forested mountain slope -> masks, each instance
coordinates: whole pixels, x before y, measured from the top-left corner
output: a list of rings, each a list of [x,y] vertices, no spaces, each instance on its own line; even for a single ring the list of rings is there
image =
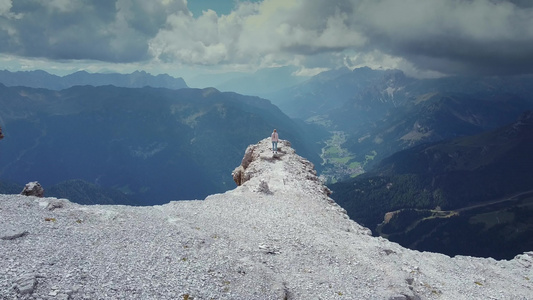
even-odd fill
[[[301,152],[308,154],[311,159],[318,158],[317,150],[309,150],[315,144],[306,140],[307,136],[314,138],[303,127],[295,123],[267,100],[230,93],[222,93],[214,89],[186,89],[174,90],[148,87],[136,89],[107,86],[78,86],[59,91],[21,87],[7,87],[0,84],[0,117],[2,121],[5,137],[0,144],[0,179],[20,184],[38,180],[46,189],[56,184],[75,179],[106,188],[112,188],[132,197],[132,203],[147,204],[144,199],[161,203],[174,199],[201,199],[210,194],[227,190],[235,186],[228,174],[242,156],[242,149],[252,141],[269,136],[273,129],[277,128],[282,138],[290,138]],[[63,183],[59,190],[65,191],[66,187]]]
[[[347,210],[351,217],[377,232],[403,244],[420,250],[441,251],[450,255],[461,254],[509,258],[523,250],[533,247],[533,176],[531,172],[533,165],[533,114],[527,111],[514,123],[496,130],[477,135],[459,138],[431,144],[425,144],[399,152],[385,159],[372,171],[348,181],[332,185],[334,199]]]

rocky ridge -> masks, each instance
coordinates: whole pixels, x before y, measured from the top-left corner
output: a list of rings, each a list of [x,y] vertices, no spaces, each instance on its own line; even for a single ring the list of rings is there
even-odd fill
[[[269,138],[247,148],[243,164],[234,173],[240,184],[236,189],[207,197],[204,201],[177,201],[159,206],[146,207],[81,205],[62,199],[0,194],[0,299],[396,299],[529,299],[533,293],[533,251],[507,261],[459,256],[452,258],[439,254],[413,251],[381,238],[372,237],[369,230],[350,220],[343,209],[328,197],[329,190],[320,183],[311,163],[296,154],[287,141],[280,141],[281,152],[274,157],[271,152]]]

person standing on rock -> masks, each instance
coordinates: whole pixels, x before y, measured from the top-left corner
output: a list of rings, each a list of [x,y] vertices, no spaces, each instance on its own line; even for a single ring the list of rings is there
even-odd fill
[[[273,153],[277,154],[277,144],[279,140],[279,137],[276,129],[274,129],[272,135],[271,133],[272,149]]]

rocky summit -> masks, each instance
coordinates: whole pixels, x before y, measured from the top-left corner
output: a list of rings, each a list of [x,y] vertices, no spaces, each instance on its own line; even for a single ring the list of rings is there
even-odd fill
[[[232,173],[239,187],[227,192],[209,196],[205,200],[175,201],[161,206],[139,207],[125,206],[79,205],[63,199],[16,195],[0,195],[0,299],[390,299],[531,299],[533,292],[533,252],[524,253],[509,261],[459,256],[451,257],[435,253],[412,251],[382,238],[371,237],[369,230],[349,219],[344,210],[328,197],[329,191],[318,179],[311,163],[296,154],[287,141],[281,141],[279,154],[272,155],[269,138],[247,148],[242,164]]]

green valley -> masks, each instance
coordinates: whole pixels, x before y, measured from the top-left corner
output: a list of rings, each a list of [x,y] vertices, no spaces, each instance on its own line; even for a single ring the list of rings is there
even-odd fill
[[[326,183],[332,184],[345,179],[352,178],[364,173],[365,171],[364,167],[374,158],[377,153],[373,151],[362,159],[357,156],[342,146],[346,141],[346,134],[341,131],[333,131],[331,137],[324,143],[326,144],[322,151],[321,157],[323,161],[322,163],[323,169],[321,176]]]
[[[420,145],[397,153],[381,161],[379,165],[370,171],[350,180],[331,185],[332,197],[347,210],[351,217],[373,230],[376,235],[381,235],[412,249],[441,252],[450,255],[490,256],[496,258],[508,258],[533,247],[533,176],[531,172],[531,154],[533,150],[533,112],[526,112],[514,123],[495,130],[472,136],[462,137],[437,143]]]

